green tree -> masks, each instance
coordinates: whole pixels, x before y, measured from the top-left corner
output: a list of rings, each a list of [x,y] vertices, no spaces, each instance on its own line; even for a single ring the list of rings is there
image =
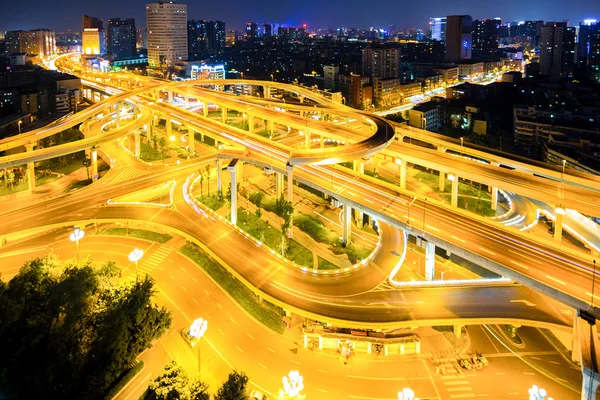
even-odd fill
[[[157,400],[165,400],[188,399],[188,390],[189,378],[186,373],[176,360],[173,360],[165,366],[163,374],[159,376],[149,384],[149,390]]]
[[[207,195],[210,196],[210,166],[208,165],[206,165],[205,169],[207,184]]]
[[[228,378],[222,385],[218,390],[214,397],[215,400],[246,400],[250,398],[246,393],[246,387],[248,382],[248,378],[243,372],[234,371],[229,374]]]
[[[165,159],[168,148],[168,142],[166,138],[162,136],[158,139],[159,151],[160,151],[163,163]]]
[[[201,190],[201,199],[203,196],[203,186],[204,176],[201,171],[199,175],[199,179]]]
[[[189,386],[189,400],[210,400],[210,395],[208,392],[209,387],[206,383],[201,381],[197,379],[193,379]]]

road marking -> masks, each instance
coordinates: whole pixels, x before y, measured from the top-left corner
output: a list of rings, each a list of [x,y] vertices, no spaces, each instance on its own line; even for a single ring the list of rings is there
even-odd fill
[[[175,278],[171,275],[169,275],[172,280],[175,280]]]
[[[185,273],[187,271],[182,267],[179,268]]]
[[[548,275],[546,275],[546,278],[550,279],[558,283],[566,286],[566,283],[563,282],[559,280]]]
[[[181,287],[185,292],[187,292],[187,288],[186,290],[185,288],[182,284]]]
[[[233,323],[237,325],[236,321],[231,317],[230,318],[230,319]]]
[[[240,352],[244,353],[244,352],[240,347],[236,346],[236,347]]]
[[[520,267],[525,269],[529,269],[530,268],[522,264],[515,261],[511,260],[511,264],[512,263]]]
[[[478,394],[477,397],[489,397],[489,394]]]
[[[247,336],[251,338],[253,340],[255,340],[253,336],[252,336],[248,333],[247,332]]]
[[[218,329],[220,333],[224,336],[225,336],[225,333],[220,329]]]
[[[528,306],[533,307],[537,305],[534,303],[532,303],[526,300],[510,300],[511,303],[522,303]]]
[[[327,391],[323,389],[317,388],[315,388],[316,390],[323,393],[327,393]]]
[[[347,192],[348,194],[352,196],[356,196],[356,194],[352,192],[348,191]]]
[[[301,365],[302,364],[294,360],[291,360],[291,362],[297,364],[297,365]]]
[[[448,396],[452,399],[463,398],[472,398],[477,396],[473,393],[466,393],[464,394],[456,394]]]
[[[588,296],[592,296],[597,299],[600,300],[600,297],[595,295],[590,294],[592,293],[586,292],[587,297]]]
[[[194,303],[197,304],[198,304],[198,303],[194,297],[193,299]]]
[[[459,241],[463,243],[466,243],[466,240],[461,239],[454,236],[451,236],[451,238],[452,238]]]
[[[479,247],[479,249],[488,253],[495,256],[497,254],[493,252],[488,249],[481,247]]]
[[[272,353],[276,353],[273,349],[269,348],[268,347],[268,351],[271,351]]]
[[[197,282],[197,281],[193,276],[192,279],[196,284]]]
[[[209,292],[206,290],[203,291],[207,294],[205,295],[209,295]]]
[[[560,363],[555,361],[551,361],[549,362],[556,365],[560,365]]]
[[[325,370],[321,370],[319,369],[316,371],[323,373],[327,373],[329,372]]]
[[[458,385],[469,384],[469,382],[467,381],[445,381],[444,384],[447,385]]]
[[[508,395],[519,395],[519,393],[517,392],[512,392],[508,393]]]
[[[495,373],[495,375],[505,375],[505,373],[503,372],[499,372]]]
[[[456,388],[447,388],[446,390],[449,392],[468,391],[470,391],[473,389],[470,387],[460,387]]]
[[[567,380],[557,377],[555,377],[553,378],[564,382],[569,382]]]
[[[257,364],[263,368],[263,369],[267,370],[267,367],[260,363]]]
[[[530,358],[536,360],[542,360],[540,358],[531,356]]]
[[[519,253],[509,249],[508,251],[514,254],[518,255],[518,256],[531,261],[535,262],[539,264],[541,264],[543,263],[530,257],[528,257]]]
[[[535,373],[527,372],[523,372],[523,374],[528,375],[533,375],[531,376],[535,375]]]
[[[222,306],[218,303],[216,303],[219,308],[222,309]]]
[[[428,226],[426,227],[437,232],[439,232],[441,231],[437,228],[433,227],[429,225],[425,225]]]

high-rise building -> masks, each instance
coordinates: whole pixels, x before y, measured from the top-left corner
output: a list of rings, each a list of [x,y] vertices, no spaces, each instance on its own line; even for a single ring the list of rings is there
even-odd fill
[[[147,34],[146,30],[142,29],[137,29],[136,36],[136,47],[138,50],[141,49],[147,49]]]
[[[107,28],[107,36],[108,52],[118,59],[133,58],[136,54],[136,39],[137,33],[134,19],[128,19],[122,20],[118,18],[110,19],[109,20]]]
[[[188,56],[191,58],[200,58],[222,54],[225,47],[225,34],[225,23],[221,21],[208,21],[190,20],[187,25],[188,27]]]
[[[567,22],[546,22],[541,31],[540,58],[540,70],[542,75],[548,76],[551,80],[555,80],[573,77],[574,72],[575,54],[575,27],[567,27]]]
[[[5,41],[8,54],[19,53],[26,53],[30,55],[38,55],[42,57],[46,57],[55,53],[56,47],[55,32],[47,29],[35,29],[37,30],[25,31],[20,30],[6,32]]]
[[[389,78],[399,78],[401,74],[401,51],[399,47],[378,46],[362,49],[362,64],[363,76],[374,78],[386,79]]]
[[[591,19],[580,22],[579,28],[578,39],[578,56],[577,60],[579,64],[587,65],[589,60],[588,61],[588,56],[592,39],[600,32],[600,23],[596,20]]]
[[[262,25],[263,31],[262,33],[264,37],[271,37],[272,35],[272,25],[266,23]]]
[[[588,54],[588,76],[594,81],[600,84],[600,32],[598,32],[592,36],[590,40],[590,44]]]
[[[97,29],[102,30],[104,29],[103,25],[103,21],[101,19],[84,15],[82,19],[83,30],[87,29],[85,28],[92,29]]]
[[[246,39],[248,40],[252,40],[256,39],[258,35],[257,28],[257,23],[253,22],[247,22],[246,25]]]
[[[430,18],[431,38],[432,40],[441,41],[445,41],[446,27],[446,17],[437,17],[433,18]]]
[[[473,21],[472,48],[473,53],[479,55],[491,55],[498,50],[499,42],[499,29],[502,21],[498,18],[493,19],[477,20]]]
[[[468,15],[455,15],[446,17],[446,38],[445,42],[446,46],[446,60],[452,62],[469,59],[472,57],[472,18]]]
[[[146,4],[146,15],[148,42],[148,61],[151,68],[163,68],[174,65],[177,62],[186,59],[188,50],[187,41],[187,6],[184,4],[177,4],[175,0],[165,1],[160,0],[155,3]]]

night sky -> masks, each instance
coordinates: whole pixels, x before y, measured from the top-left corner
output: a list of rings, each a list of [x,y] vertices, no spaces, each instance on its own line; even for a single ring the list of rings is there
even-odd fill
[[[389,0],[220,0],[179,0],[188,5],[188,19],[217,19],[225,21],[227,29],[241,29],[246,21],[265,22],[288,24],[308,24],[310,28],[343,27],[367,28],[371,26],[385,28],[391,24],[406,28],[411,27],[426,28],[428,18],[456,14],[468,14],[475,18],[487,18],[500,17],[504,22],[531,19],[550,21],[569,19],[574,26],[587,17],[600,19],[600,0],[434,0],[423,1]],[[81,30],[81,16],[85,14],[101,18],[106,22],[110,18],[135,18],[137,27],[145,27],[145,5],[151,1],[141,0],[1,0],[0,5],[0,30],[48,28],[56,31]]]

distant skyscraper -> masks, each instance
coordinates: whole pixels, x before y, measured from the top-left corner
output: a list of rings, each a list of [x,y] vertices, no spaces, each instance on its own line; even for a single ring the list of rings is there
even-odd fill
[[[25,31],[20,30],[6,32],[5,42],[8,54],[17,53],[26,53],[30,55],[38,55],[44,57],[54,54],[56,50],[55,39],[55,32],[47,29],[35,29],[37,30]]]
[[[174,64],[187,58],[187,6],[184,4],[177,4],[175,0],[169,1],[160,1],[146,5],[146,15],[148,42],[148,59],[149,65],[153,68],[162,68],[174,65]]]
[[[82,52],[86,55],[100,55],[106,53],[106,38],[102,20],[101,19],[84,15],[82,19],[83,30],[82,35]]]
[[[400,55],[401,51],[399,47],[385,47],[371,47],[363,49],[362,54],[363,75],[373,78],[387,79],[388,78],[399,78],[401,73]]]
[[[575,27],[567,27],[566,22],[546,22],[541,31],[540,58],[540,70],[542,75],[546,75],[552,80],[557,80],[561,78],[568,78],[573,77],[575,57]]]
[[[121,20],[116,18],[114,19],[109,19],[107,30],[107,36],[108,52],[118,59],[131,58],[136,55],[136,37],[137,33],[134,19]]]
[[[446,17],[437,17],[433,18],[430,18],[431,32],[431,39],[439,41],[445,41],[446,25]]]
[[[187,25],[188,27],[188,56],[194,58],[200,58],[222,54],[225,46],[225,23],[221,21],[204,21],[190,20]]]
[[[83,30],[84,29],[89,28],[102,30],[104,29],[103,22],[101,19],[84,15],[82,19]]]
[[[266,23],[262,25],[263,29],[263,36],[266,37],[271,37],[272,35],[272,25],[270,24],[266,24]]]
[[[588,75],[594,82],[600,83],[600,32],[597,32],[591,37],[588,55]]]
[[[472,48],[473,53],[479,55],[492,55],[498,49],[499,43],[499,29],[502,21],[498,18],[496,19],[491,19],[477,20],[473,21]]]
[[[579,26],[578,43],[578,63],[583,64],[588,64],[588,56],[590,49],[591,41],[600,31],[600,23],[596,20],[586,20],[582,22],[581,21]]]
[[[249,40],[253,40],[257,38],[257,23],[253,22],[247,22],[246,25],[246,39]]]
[[[453,16],[448,16],[446,20],[446,60],[452,62],[471,59],[472,55],[472,18],[468,15],[455,15]]]

